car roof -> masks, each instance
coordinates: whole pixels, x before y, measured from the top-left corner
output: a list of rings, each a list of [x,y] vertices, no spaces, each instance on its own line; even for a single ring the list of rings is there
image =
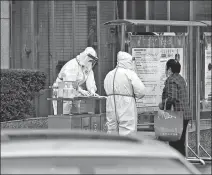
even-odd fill
[[[11,130],[2,130],[1,135],[1,159],[4,160],[4,158],[30,158],[36,157],[40,158],[53,157],[90,157],[88,156],[95,157],[115,157],[124,158],[128,157],[133,158],[146,158],[144,157],[153,158],[158,158],[173,159],[178,160],[191,170],[196,174],[200,174],[193,166],[186,161],[184,157],[175,150],[167,145],[161,142],[143,137],[144,138],[130,137],[104,133],[102,132],[98,132],[77,130],[51,129],[38,130],[32,129],[15,129]]]
[[[5,157],[44,156],[106,156],[134,156],[148,156],[172,158],[178,158],[180,157],[178,153],[174,151],[166,145],[157,141],[151,140],[146,138],[142,139],[139,139],[135,137],[129,137],[103,133],[87,131],[56,130],[12,130],[8,131],[3,131],[1,134],[2,143],[1,144],[1,156]]]

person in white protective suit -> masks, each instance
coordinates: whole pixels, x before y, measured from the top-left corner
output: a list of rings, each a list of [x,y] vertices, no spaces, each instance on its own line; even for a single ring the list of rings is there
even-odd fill
[[[108,133],[117,133],[121,135],[129,135],[136,134],[137,130],[137,113],[136,102],[135,97],[139,99],[143,98],[145,94],[145,87],[144,85],[137,75],[134,69],[134,65],[133,60],[131,55],[125,52],[120,51],[117,55],[117,64],[116,68],[108,73],[105,78],[104,83],[104,88],[107,95],[106,110],[107,125],[108,129]]]
[[[55,88],[55,89],[53,95],[56,98],[58,94],[58,90],[56,88],[58,88],[58,83],[63,81],[65,82],[69,82],[74,84],[76,84],[72,86],[75,87],[77,91],[78,95],[89,96],[98,96],[98,94],[96,94],[97,89],[94,77],[94,74],[92,69],[95,64],[98,60],[96,52],[92,47],[87,47],[84,51],[79,54],[76,58],[72,59],[65,64],[60,71],[56,80],[52,87]],[[63,106],[63,114],[69,114],[71,113],[72,105],[74,105],[77,107],[79,107],[79,105],[80,101],[75,101],[75,103],[74,104],[70,101],[64,101]],[[57,115],[57,101],[53,101],[53,105],[54,115]],[[81,84],[86,83],[86,85],[87,91],[82,89]],[[72,94],[72,98],[73,96],[77,94]]]

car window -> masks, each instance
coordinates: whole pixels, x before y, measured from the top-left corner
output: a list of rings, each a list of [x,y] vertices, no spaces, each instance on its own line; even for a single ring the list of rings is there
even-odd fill
[[[189,169],[183,165],[180,161],[173,159],[155,158],[145,157],[141,158],[135,157],[54,157],[44,158],[38,157],[36,158],[14,158],[2,159],[1,164],[1,173],[3,174],[8,173],[12,174],[16,173],[19,174],[29,174],[33,172],[33,174],[77,174],[84,174],[82,173],[91,174],[174,174],[192,174]]]

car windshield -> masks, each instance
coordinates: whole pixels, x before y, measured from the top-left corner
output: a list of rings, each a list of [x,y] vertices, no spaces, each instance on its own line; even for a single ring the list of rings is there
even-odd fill
[[[51,157],[45,158],[38,157],[34,158],[6,158],[1,160],[1,173],[3,174],[7,173],[8,174],[53,174],[110,174],[174,174],[192,174],[180,161],[173,159],[157,158],[143,157],[145,158],[131,157],[71,157]]]

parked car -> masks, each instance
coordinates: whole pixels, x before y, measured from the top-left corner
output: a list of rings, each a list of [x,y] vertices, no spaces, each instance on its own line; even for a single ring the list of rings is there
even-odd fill
[[[55,130],[24,130],[12,129],[14,130],[2,131],[1,134],[1,173],[4,174],[200,174],[198,170],[176,151],[167,145],[158,141],[152,140],[146,138],[142,139],[115,135],[111,135],[104,133],[100,133],[89,131]]]

